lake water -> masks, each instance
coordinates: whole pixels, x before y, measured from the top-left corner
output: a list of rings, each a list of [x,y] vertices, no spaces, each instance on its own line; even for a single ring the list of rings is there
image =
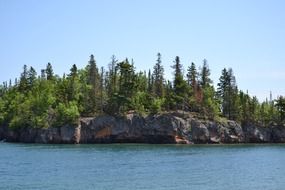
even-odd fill
[[[80,189],[85,190],[89,189],[100,190],[179,190],[183,189],[196,190],[240,190],[250,189],[267,190],[285,190],[285,145],[157,145],[125,144],[103,145],[45,145],[0,143],[0,189],[7,190],[27,189],[44,190],[76,190]]]

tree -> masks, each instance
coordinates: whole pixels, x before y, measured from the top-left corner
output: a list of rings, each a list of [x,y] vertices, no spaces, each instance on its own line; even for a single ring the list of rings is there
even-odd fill
[[[148,86],[147,84],[148,88],[148,93],[152,95],[153,94],[154,84],[154,79],[152,73],[151,75],[151,71],[149,68],[148,77]]]
[[[59,76],[54,75],[52,67],[49,62],[45,69],[41,69],[40,78],[33,67],[27,67],[25,64],[19,79],[15,79],[15,83],[4,81],[0,86],[0,125],[15,128],[29,127],[38,128],[56,127],[68,124],[77,124],[79,117],[89,117],[104,113],[116,115],[125,114],[129,112],[134,112],[142,114],[146,114],[150,113],[154,114],[164,110],[173,111],[180,109],[195,112],[199,118],[214,119],[220,115],[233,120],[240,121],[243,125],[247,123],[253,123],[259,125],[268,126],[285,123],[285,100],[284,96],[280,96],[273,102],[271,92],[269,101],[259,102],[257,98],[248,94],[238,90],[235,77],[232,69],[223,69],[219,81],[216,93],[210,77],[210,70],[206,60],[203,61],[203,65],[198,73],[194,62],[187,69],[187,80],[184,80],[183,67],[178,56],[175,57],[173,68],[174,72],[173,81],[165,81],[164,76],[164,71],[161,61],[161,56],[158,52],[156,62],[153,68],[153,71],[149,70],[148,74],[144,71],[136,72],[133,59],[130,63],[128,59],[120,62],[113,55],[107,71],[102,67],[99,72],[93,55],[90,56],[90,60],[85,68],[79,70],[74,63],[67,75]]]
[[[222,74],[219,80],[220,81],[218,84],[218,89],[217,94],[220,99],[222,106],[221,105],[222,109],[223,116],[224,116],[230,119],[237,119],[238,117],[239,112],[238,107],[238,89],[236,83],[235,77],[231,68],[227,70],[225,68],[222,70]]]
[[[185,99],[188,91],[186,81],[183,79],[182,66],[180,62],[180,59],[177,55],[174,62],[174,64],[172,67],[174,70],[174,82],[173,86],[174,92],[176,96],[177,106],[177,108],[182,109],[184,109],[185,105]]]
[[[53,80],[54,79],[54,75],[53,70],[51,63],[48,63],[45,70],[46,74],[47,80]]]
[[[88,99],[89,97],[88,105],[86,105],[86,112],[91,114],[95,114],[96,110],[98,109],[99,95],[100,76],[98,70],[95,59],[94,60],[94,55],[90,55],[90,60],[87,67],[87,84],[90,85],[91,89],[89,91]]]
[[[202,87],[203,88],[204,88],[212,83],[212,80],[210,78],[210,70],[206,59],[203,60],[203,65],[201,69],[200,78],[200,83]]]
[[[130,98],[133,96],[135,89],[135,81],[134,68],[133,64],[130,64],[127,58],[125,61],[118,63],[119,73],[120,71],[119,88],[119,94],[126,97],[126,98]]]
[[[189,86],[191,86],[193,91],[195,91],[195,90],[197,87],[197,78],[198,74],[197,72],[195,62],[194,64],[192,61],[191,66],[188,67],[187,72],[187,82]]]
[[[281,96],[280,96],[276,99],[275,103],[276,102],[275,106],[277,109],[279,113],[279,121],[282,122],[285,120],[285,97]]]
[[[239,100],[241,108],[240,113],[242,123],[246,123],[250,122],[250,112],[249,108],[250,96],[248,94],[241,91],[239,93]]]
[[[132,64],[131,65],[126,57],[126,60],[118,63],[117,66],[119,74],[118,94],[116,92],[109,102],[109,106],[108,107],[109,113],[114,114],[121,114],[129,110],[133,109],[133,107],[132,103],[134,102],[133,99],[134,96],[136,91],[136,85],[135,83],[136,79],[135,70],[132,62]]]
[[[199,101],[201,93],[201,89],[200,88],[197,79],[198,81],[198,73],[196,69],[196,66],[192,61],[191,66],[188,67],[186,76],[187,78],[187,83],[190,88],[189,89],[189,94],[188,99],[189,107],[190,111],[198,111],[199,109]]]
[[[100,110],[102,114],[103,112],[105,101],[105,82],[104,77],[105,79],[104,75],[105,75],[104,67],[101,67],[100,80],[100,88],[99,86],[100,92]]]
[[[154,92],[155,96],[162,98],[164,97],[164,69],[162,65],[161,64],[161,55],[159,52],[157,55],[157,61],[153,69],[153,73],[154,87]]]
[[[46,79],[46,73],[45,69],[41,69],[41,79]]]
[[[26,91],[28,87],[28,74],[27,65],[24,65],[23,70],[22,74],[21,72],[19,87],[19,91],[22,92],[26,92]]]
[[[109,71],[107,75],[108,75],[106,85],[107,91],[107,95],[108,93],[109,99],[116,91],[117,93],[117,82],[118,80],[117,71],[118,73],[117,69],[117,65],[118,61],[115,55],[112,55],[111,59],[111,63],[109,65]]]
[[[174,92],[172,83],[168,80],[166,83],[165,92],[165,100],[163,105],[164,109],[168,111],[177,108],[175,100],[175,94]]]
[[[37,74],[34,68],[32,67],[31,66],[27,74],[28,75],[27,78],[27,84],[29,87],[30,88],[33,86],[35,81],[36,81],[37,75]]]
[[[67,78],[67,93],[66,91],[68,101],[73,101],[78,102],[80,97],[80,85],[78,75],[78,70],[76,65],[74,64],[70,70],[70,73]]]

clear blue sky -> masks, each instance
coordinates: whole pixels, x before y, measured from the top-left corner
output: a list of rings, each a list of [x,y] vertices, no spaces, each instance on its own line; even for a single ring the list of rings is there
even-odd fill
[[[68,71],[73,63],[80,68],[86,67],[90,53],[95,55],[98,66],[106,66],[110,61],[111,54],[115,54],[120,60],[126,57],[134,59],[137,70],[147,70],[154,65],[157,52],[162,53],[162,59],[167,78],[171,79],[172,70],[170,66],[176,55],[180,56],[185,69],[192,61],[201,66],[203,58],[207,59],[216,85],[222,69],[226,67],[232,67],[236,76],[239,88],[245,91],[248,89],[251,95],[256,95],[260,99],[265,99],[271,90],[274,96],[281,94],[285,95],[285,1],[281,0],[192,0],[100,0],[45,0],[0,0],[0,82],[18,77],[23,65],[33,66],[40,74],[40,69],[45,67],[47,63],[51,62],[57,75]]]

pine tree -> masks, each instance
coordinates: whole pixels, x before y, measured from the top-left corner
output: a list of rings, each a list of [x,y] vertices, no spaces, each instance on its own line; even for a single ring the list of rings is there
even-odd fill
[[[212,83],[212,80],[210,78],[210,70],[206,59],[203,60],[203,65],[201,69],[200,78],[200,83],[202,87],[203,88],[204,88]]]
[[[27,84],[29,87],[30,88],[33,86],[35,81],[37,77],[36,76],[37,74],[34,68],[32,67],[31,66],[27,74]]]
[[[236,83],[235,77],[231,68],[227,70],[225,68],[222,70],[222,74],[219,80],[217,94],[221,101],[222,105],[222,112],[224,116],[230,119],[237,119],[238,117],[239,112],[238,103],[239,105],[238,98],[238,89]]]
[[[189,86],[191,86],[193,91],[195,91],[195,90],[197,87],[197,80],[198,74],[197,72],[195,62],[194,64],[192,61],[191,66],[188,67],[187,72],[187,82]]]
[[[9,89],[12,88],[12,80],[10,78],[9,83],[8,89],[9,87]]]
[[[53,80],[54,79],[54,75],[53,70],[51,63],[48,63],[46,67],[46,71],[45,69],[47,80]]]
[[[105,102],[104,94],[104,90],[105,86],[104,81],[105,83],[104,78],[105,78],[104,75],[105,74],[104,67],[101,67],[100,80],[100,88],[99,86],[100,92],[100,109],[101,113],[103,113],[104,107],[104,100]]]
[[[74,101],[78,102],[79,101],[80,91],[80,87],[78,75],[78,70],[76,65],[74,64],[70,70],[70,73],[67,78],[68,82],[68,87],[67,91],[68,101]]]
[[[147,84],[148,88],[148,92],[151,96],[153,93],[154,85],[153,81],[154,83],[153,74],[152,76],[151,71],[149,68],[148,77],[148,86]]]
[[[91,86],[91,88],[89,92],[89,104],[85,106],[87,106],[86,111],[91,114],[94,114],[98,108],[99,98],[99,93],[100,77],[96,63],[95,58],[94,60],[94,55],[90,55],[90,60],[87,67],[87,84]]]
[[[174,62],[175,63],[172,67],[174,70],[174,82],[173,86],[175,95],[176,95],[177,107],[179,109],[185,109],[185,105],[187,92],[188,91],[187,86],[187,84],[183,77],[182,68],[182,66],[180,62],[180,59],[177,55]]]
[[[46,73],[45,69],[42,69],[41,72],[41,79],[46,79]]]
[[[133,96],[135,93],[135,76],[134,74],[135,72],[133,64],[130,64],[127,58],[125,61],[118,63],[118,66],[120,74],[119,83],[118,110],[120,113],[123,112],[127,111],[127,110],[132,108],[131,105],[131,100]]]
[[[285,120],[285,97],[281,96],[279,96],[276,101],[275,107],[276,107],[279,113],[279,121],[282,122]]]
[[[115,55],[112,55],[111,59],[111,63],[109,65],[109,72],[106,74],[108,75],[106,84],[107,92],[110,99],[113,95],[113,94],[117,92],[117,79],[118,81],[117,72],[117,65],[118,61]]]
[[[24,65],[23,70],[23,72],[21,73],[19,85],[19,91],[21,92],[25,92],[28,88],[28,74],[27,65]]]
[[[164,96],[164,69],[161,63],[161,55],[159,52],[157,55],[157,61],[154,67],[153,73],[154,91],[155,96],[160,97],[158,98],[163,98]]]

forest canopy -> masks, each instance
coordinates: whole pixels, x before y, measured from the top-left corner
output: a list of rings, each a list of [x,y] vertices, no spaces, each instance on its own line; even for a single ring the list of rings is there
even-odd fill
[[[118,61],[115,56],[111,56],[111,61],[107,68],[97,68],[95,57],[91,55],[87,66],[79,70],[75,64],[71,66],[69,73],[62,76],[55,75],[51,62],[38,74],[33,67],[24,66],[19,78],[14,81],[4,82],[0,87],[0,124],[15,128],[28,127],[39,128],[56,127],[68,124],[76,124],[80,117],[92,117],[104,114],[119,116],[131,112],[135,112],[139,114],[155,114],[161,112],[181,110],[197,114],[201,117],[214,120],[215,119],[225,118],[243,123],[256,123],[263,126],[274,123],[282,123],[285,119],[285,97],[280,96],[275,100],[266,100],[260,103],[256,96],[251,97],[248,93],[239,90],[232,68],[223,68],[216,90],[210,77],[211,74],[207,60],[203,60],[203,64],[199,68],[193,62],[188,65],[182,65],[179,56],[175,57],[173,63],[173,81],[165,80],[162,56],[159,52],[152,70],[146,71],[136,71],[133,60],[126,59],[122,61]]]

